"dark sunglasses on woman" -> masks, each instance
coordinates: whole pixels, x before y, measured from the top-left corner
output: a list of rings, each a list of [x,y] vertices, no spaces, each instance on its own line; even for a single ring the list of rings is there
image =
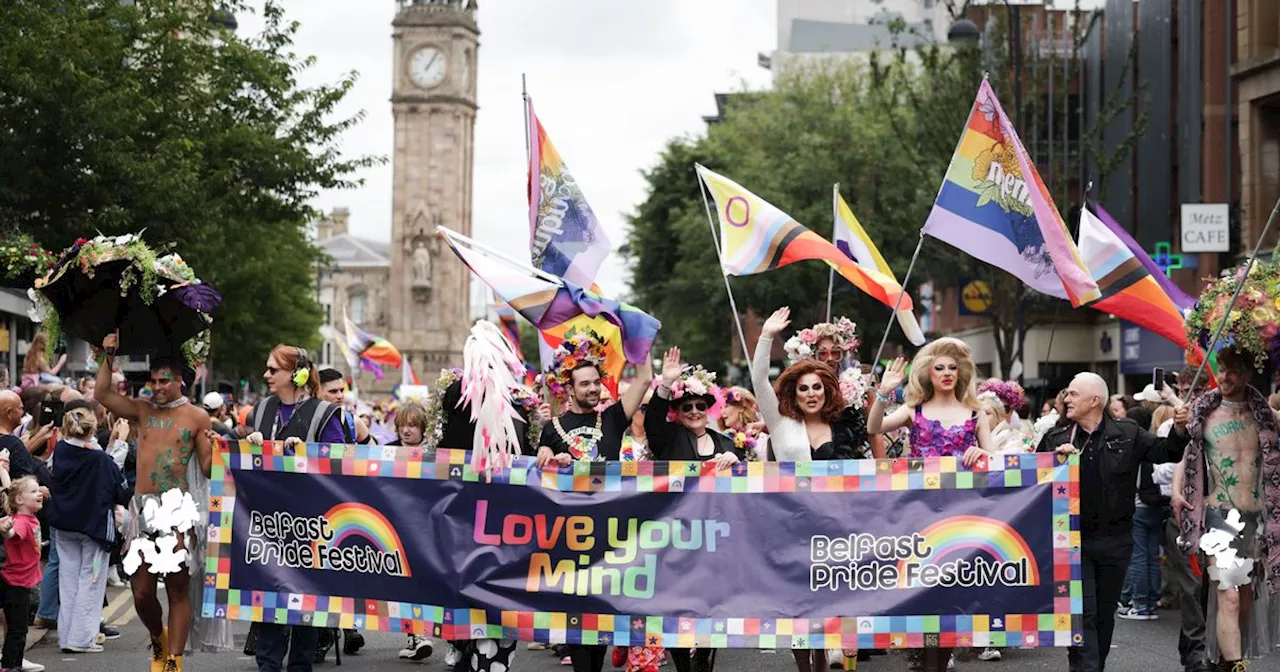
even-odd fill
[[[708,407],[707,402],[700,400],[696,401],[681,403],[680,408],[681,412],[689,413],[695,410],[701,412],[706,411]]]

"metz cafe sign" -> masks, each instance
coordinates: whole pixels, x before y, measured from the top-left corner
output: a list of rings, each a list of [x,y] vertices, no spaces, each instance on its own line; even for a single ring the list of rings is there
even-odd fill
[[[1212,252],[1228,252],[1230,248],[1229,217],[1228,205],[1224,203],[1208,204],[1196,204],[1184,203],[1181,207],[1181,251],[1185,253]]]

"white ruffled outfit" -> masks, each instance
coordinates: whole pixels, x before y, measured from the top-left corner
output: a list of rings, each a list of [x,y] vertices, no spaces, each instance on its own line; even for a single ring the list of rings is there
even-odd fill
[[[775,460],[782,462],[806,461],[811,460],[812,452],[807,431],[803,422],[783,416],[779,411],[778,400],[769,377],[770,358],[773,338],[761,336],[758,340],[750,368],[752,381],[760,412],[769,430],[769,443],[772,447]]]

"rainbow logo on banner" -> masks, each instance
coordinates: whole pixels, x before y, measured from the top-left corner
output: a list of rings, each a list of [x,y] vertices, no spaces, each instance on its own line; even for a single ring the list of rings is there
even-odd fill
[[[372,507],[360,503],[348,502],[333,507],[325,515],[334,536],[330,542],[330,546],[341,546],[343,542],[349,538],[363,538],[383,553],[404,555],[404,547],[396,530],[382,513]],[[412,576],[406,563],[403,576]]]
[[[911,580],[912,575],[919,577],[922,571],[909,572],[907,566],[913,563],[919,567],[930,565],[940,567],[948,562],[974,557],[974,551],[989,557],[990,561],[977,568],[971,567],[972,571],[985,571],[1006,575],[1005,584],[1040,585],[1038,566],[1029,545],[1019,533],[1004,521],[978,516],[953,516],[934,523],[919,533],[930,552],[923,558],[907,558],[899,562],[899,586],[903,588],[916,587],[918,582]]]

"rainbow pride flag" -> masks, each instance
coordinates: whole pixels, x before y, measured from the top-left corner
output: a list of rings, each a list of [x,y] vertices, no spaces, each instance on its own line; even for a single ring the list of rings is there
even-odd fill
[[[896,307],[897,297],[904,291],[893,272],[865,231],[839,192],[838,185],[833,185],[834,213],[833,241],[837,249],[855,264],[856,278],[847,276],[856,287],[892,308]],[[895,312],[897,319],[909,341],[915,346],[924,345],[925,337],[912,311],[899,309]],[[910,297],[903,296],[904,304]]]
[[[573,334],[593,332],[605,342],[608,353],[605,364],[606,373],[611,379],[611,389],[616,395],[616,386],[626,363],[646,364],[655,338],[661,326],[659,321],[636,307],[603,297],[570,281],[557,278],[497,257],[475,247],[469,239],[441,227],[447,241],[456,255],[507,304],[541,332],[547,345],[554,348]]]
[[[592,287],[600,266],[611,251],[611,244],[580,189],[534,112],[532,98],[527,98],[528,134],[531,143],[528,173],[528,188],[531,260],[534,267],[584,287]]]
[[[1114,315],[1151,330],[1186,350],[1198,347],[1188,341],[1184,316],[1180,308],[1142,262],[1117,234],[1085,207],[1081,211],[1079,235],[1079,247],[1102,297],[1088,305],[1097,310]]]
[[[345,339],[340,345],[349,367],[353,369],[359,368],[369,371],[380,381],[383,376],[382,367],[387,366],[397,368],[401,368],[405,360],[400,351],[386,339],[375,335],[360,328],[344,313]]]
[[[1048,192],[988,82],[984,79],[931,213],[924,226],[924,232],[980,260],[1011,273],[1037,292],[1070,300],[1074,306],[1086,305],[1101,295]]]
[[[867,281],[868,276],[857,264],[834,245],[811,231],[771,204],[729,179],[697,164],[697,173],[715,199],[721,234],[721,263],[724,274],[736,276],[755,274],[777,269],[798,261],[809,260],[824,260],[840,274],[856,286]],[[890,294],[887,287],[881,286],[875,297],[891,307],[895,306],[901,287],[894,281],[895,290]],[[909,295],[904,295],[899,308],[910,311],[914,308]]]

